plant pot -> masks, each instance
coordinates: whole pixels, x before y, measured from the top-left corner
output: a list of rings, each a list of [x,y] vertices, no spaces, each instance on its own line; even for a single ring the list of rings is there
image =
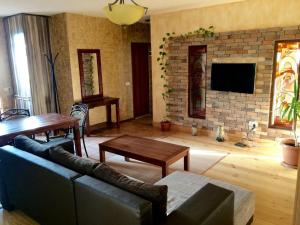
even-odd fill
[[[159,124],[161,124],[161,131],[165,132],[166,131],[170,131],[171,127],[171,122],[169,121],[163,121]]]
[[[290,168],[298,168],[298,163],[300,147],[296,147],[294,146],[295,142],[295,140],[286,138],[281,140],[280,144],[282,148],[283,156],[283,165]]]

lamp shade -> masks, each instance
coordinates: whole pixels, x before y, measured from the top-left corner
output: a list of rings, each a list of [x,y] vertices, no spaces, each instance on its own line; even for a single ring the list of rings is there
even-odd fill
[[[109,9],[109,6],[104,7],[103,10],[108,19],[112,22],[119,25],[129,25],[133,24],[137,22],[142,18],[145,13],[145,8],[141,6],[130,4],[118,4],[116,5],[112,5],[111,8],[112,10]]]

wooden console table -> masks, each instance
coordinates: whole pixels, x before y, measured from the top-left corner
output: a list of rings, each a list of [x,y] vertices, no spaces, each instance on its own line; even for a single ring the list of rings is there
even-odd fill
[[[106,106],[106,111],[107,117],[106,115],[107,120],[106,123],[107,127],[112,127],[111,108],[112,104],[116,106],[116,127],[119,128],[120,126],[120,121],[119,102],[119,98],[109,97],[104,97],[100,100],[98,100],[90,102],[85,102],[85,104],[87,104],[89,108],[90,109],[98,107]],[[89,115],[87,116],[86,127],[86,133],[89,138],[91,132],[91,128],[90,124]]]

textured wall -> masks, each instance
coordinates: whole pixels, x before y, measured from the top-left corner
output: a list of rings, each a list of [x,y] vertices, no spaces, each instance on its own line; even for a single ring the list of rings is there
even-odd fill
[[[299,10],[300,4],[300,0],[248,0],[248,1],[210,7],[183,11],[171,13],[153,15],[151,18],[151,36],[153,68],[153,112],[154,122],[160,122],[165,114],[165,105],[161,96],[162,88],[163,84],[160,77],[159,68],[156,60],[161,39],[166,32],[175,32],[178,34],[195,30],[199,27],[208,27],[213,24],[217,32],[235,31],[253,29],[276,27],[281,27],[299,25],[300,23],[300,15]]]
[[[267,137],[272,138],[277,137],[283,133],[288,133],[273,129],[268,129],[271,86],[272,80],[274,48],[275,40],[296,39],[300,39],[300,26],[294,26],[296,27],[274,28],[233,32],[218,33],[212,38],[205,39],[201,37],[194,36],[186,39],[178,38],[171,41],[169,45],[170,61],[170,68],[168,76],[170,86],[174,91],[170,97],[169,103],[171,106],[168,113],[171,117],[173,122],[180,125],[191,126],[193,121],[197,121],[202,126],[211,130],[218,125],[224,126],[226,131],[238,133],[247,131],[247,122],[251,120],[259,121],[259,125],[256,134],[263,138]],[[188,117],[188,47],[192,45],[207,45],[207,69],[206,82],[207,86],[206,97],[206,120],[201,120]],[[236,63],[256,63],[257,68],[254,94],[246,94],[227,92],[214,91],[210,90],[211,82],[211,65],[213,62]]]
[[[1,18],[0,19],[0,69],[0,110],[11,108],[13,103],[12,98],[12,85],[10,71],[8,57],[6,41],[4,30],[3,22]]]
[[[68,77],[69,83],[62,82],[62,86],[67,85],[63,89],[73,93],[72,101],[76,101],[81,100],[81,96],[80,81],[77,49],[100,49],[101,53],[101,60],[103,87],[104,95],[114,97],[120,97],[120,111],[122,120],[132,118],[133,114],[132,95],[132,86],[125,86],[125,81],[132,83],[131,64],[131,42],[150,42],[150,29],[148,25],[143,25],[139,24],[125,28],[113,24],[106,19],[72,14],[66,14],[62,15],[58,15],[52,18],[58,18],[66,24],[63,27],[58,21],[52,29],[61,34],[57,38],[53,33],[53,43],[57,42],[59,45],[63,45],[68,55],[65,60],[69,62],[71,71],[65,69],[65,65],[58,65],[57,68],[63,76]],[[105,109],[103,107],[91,110],[90,119],[92,124],[105,121]],[[62,99],[71,99],[64,93],[60,93]],[[64,100],[61,105],[66,104]],[[72,86],[70,89],[70,82]]]
[[[61,113],[65,114],[69,114],[70,109],[74,102],[72,87],[72,80],[70,60],[69,45],[69,41],[67,29],[66,14],[60,14],[51,17],[49,21],[50,32],[52,52],[53,55],[59,54],[56,63],[56,68],[55,66],[57,83],[58,93],[60,103]]]

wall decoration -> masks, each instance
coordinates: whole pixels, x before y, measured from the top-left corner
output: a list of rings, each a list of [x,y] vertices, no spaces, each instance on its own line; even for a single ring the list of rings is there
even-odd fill
[[[77,52],[78,52],[78,56],[80,76],[81,87],[82,101],[87,103],[99,100],[103,99],[102,73],[101,66],[101,61],[100,50],[98,49],[78,49]]]
[[[205,119],[206,115],[206,74],[207,52],[207,45],[201,45],[199,46],[189,46],[189,75],[188,73],[189,78],[188,97],[188,109],[189,117],[196,118]]]
[[[293,121],[288,121],[288,114],[281,118],[282,107],[286,105],[290,104],[294,96],[294,81],[298,82],[300,59],[300,40],[292,41],[275,41],[275,47],[273,71],[272,94],[270,116],[270,120],[269,124],[271,128],[288,129],[292,129]]]
[[[157,61],[159,65],[161,73],[161,75],[160,76],[164,83],[163,85],[164,89],[162,93],[163,100],[165,101],[167,110],[167,114],[170,110],[169,109],[168,99],[173,90],[170,87],[168,81],[167,75],[169,63],[168,52],[168,47],[169,41],[175,38],[179,38],[183,40],[193,36],[206,38],[213,37],[214,35],[214,28],[215,27],[211,26],[207,29],[201,27],[198,29],[194,31],[185,33],[178,36],[175,32],[169,33],[169,32],[162,38],[162,42],[159,46],[159,56],[157,57]],[[168,121],[168,114],[165,119],[162,121]]]

